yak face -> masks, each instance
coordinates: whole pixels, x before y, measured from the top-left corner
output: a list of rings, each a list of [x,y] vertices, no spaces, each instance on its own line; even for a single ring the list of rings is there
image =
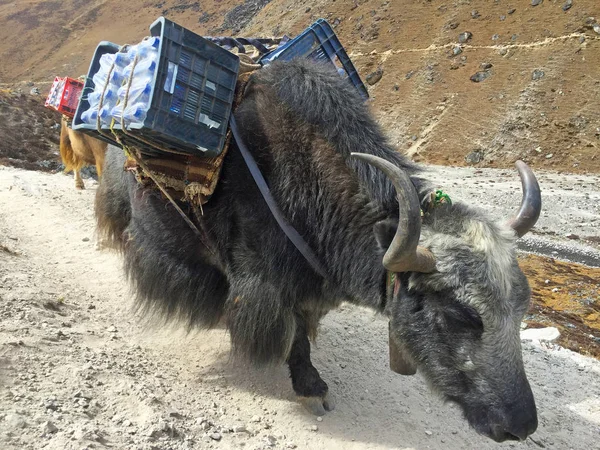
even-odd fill
[[[420,245],[433,252],[437,268],[431,273],[408,272],[397,274],[393,298],[389,305],[391,336],[423,374],[433,388],[449,401],[459,404],[467,419],[476,431],[497,441],[510,439],[523,440],[537,429],[537,414],[534,400],[523,366],[519,334],[521,322],[529,306],[530,292],[527,280],[517,264],[515,253],[515,232],[507,226],[495,224],[479,213],[462,204],[441,206],[424,218]],[[385,221],[376,226],[375,233],[380,245],[386,249],[393,237],[395,224]]]

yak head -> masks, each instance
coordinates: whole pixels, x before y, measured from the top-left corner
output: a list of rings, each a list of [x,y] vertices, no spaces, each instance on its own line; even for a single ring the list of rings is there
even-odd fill
[[[471,426],[478,432],[497,441],[525,439],[537,429],[537,414],[533,395],[524,371],[519,335],[521,322],[530,304],[530,289],[526,278],[518,265],[515,253],[515,241],[535,224],[541,209],[540,188],[531,170],[522,161],[517,163],[524,194],[520,210],[514,218],[504,223],[496,223],[478,210],[463,204],[444,204],[426,211],[421,217],[419,200],[414,186],[404,172],[389,162],[373,156],[358,154],[354,155],[383,170],[396,187],[401,212],[399,220],[386,220],[375,225],[375,235],[385,254],[382,263],[395,277],[394,294],[388,305],[390,320],[390,345],[393,368],[399,373],[412,374],[418,368],[432,387],[446,399],[459,405]]]

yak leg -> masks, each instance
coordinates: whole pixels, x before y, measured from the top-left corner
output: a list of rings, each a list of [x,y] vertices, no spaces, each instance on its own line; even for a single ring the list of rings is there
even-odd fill
[[[79,169],[74,169],[75,185],[76,189],[81,189],[81,190],[85,189],[85,186],[82,178]]]
[[[334,405],[328,394],[328,386],[322,379],[310,360],[310,344],[304,319],[298,318],[295,338],[288,359],[288,364],[292,381],[293,388],[303,406],[312,413],[318,416],[324,415],[326,411],[330,411],[334,409]]]

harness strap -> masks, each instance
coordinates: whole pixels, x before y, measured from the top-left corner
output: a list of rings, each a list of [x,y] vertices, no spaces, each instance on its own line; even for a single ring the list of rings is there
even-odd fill
[[[282,230],[315,271],[324,278],[329,278],[326,271],[310,247],[293,226],[286,220],[273,197],[265,179],[264,178],[253,157],[248,149],[242,139],[233,114],[232,114],[229,121],[231,131],[244,160],[256,184],[272,214]]]

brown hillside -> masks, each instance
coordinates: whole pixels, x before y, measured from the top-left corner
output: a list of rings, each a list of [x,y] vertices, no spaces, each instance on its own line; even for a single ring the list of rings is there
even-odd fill
[[[137,41],[146,34],[148,25],[161,14],[201,34],[224,35],[236,34],[236,28],[243,27],[239,34],[248,36],[296,34],[320,16],[331,22],[364,78],[379,67],[384,71],[380,82],[370,87],[373,108],[395,143],[418,160],[444,164],[463,165],[467,155],[480,166],[507,166],[520,157],[534,166],[573,172],[600,171],[600,35],[594,29],[600,10],[598,0],[574,0],[571,9],[563,10],[564,1],[544,1],[536,7],[525,1],[404,1],[356,0],[318,1],[262,0],[197,2],[145,0],[55,1],[30,0],[15,2],[0,1],[0,80],[7,85],[27,80],[46,83],[56,75],[77,76],[86,72],[93,49],[101,39],[121,43]],[[472,37],[452,56],[462,32],[472,32]],[[484,80],[477,83],[469,79],[477,73]]]

